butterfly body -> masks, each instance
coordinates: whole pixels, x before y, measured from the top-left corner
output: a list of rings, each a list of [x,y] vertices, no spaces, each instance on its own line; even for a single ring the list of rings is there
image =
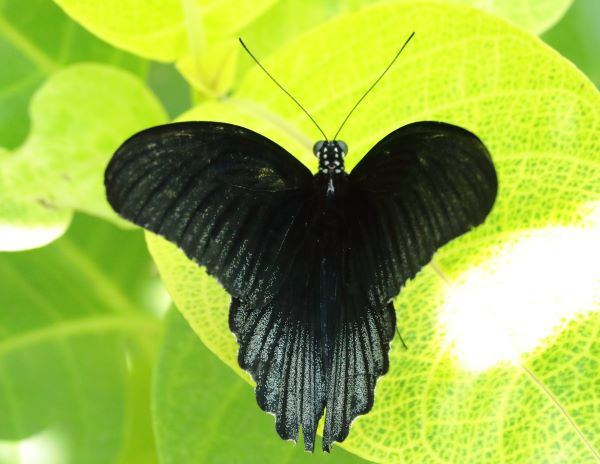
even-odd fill
[[[370,150],[350,173],[345,172],[343,161],[347,148],[342,141],[319,142],[314,148],[320,164],[315,175],[282,147],[250,129],[219,122],[184,122],[155,127],[134,135],[119,148],[106,169],[105,180],[108,201],[121,216],[177,244],[188,257],[207,269],[232,297],[228,322],[239,344],[238,363],[255,378],[258,406],[276,416],[276,430],[282,438],[296,440],[302,428],[305,449],[313,451],[318,422],[324,414],[323,450],[329,450],[332,443],[346,439],[352,420],[373,408],[376,380],[388,371],[390,345],[397,321],[392,302],[403,286],[425,266],[439,247],[483,222],[494,204],[497,188],[496,172],[487,149],[475,135],[459,127],[439,122],[424,121],[403,126],[387,135]]]
[[[344,273],[345,263],[349,257],[350,248],[348,242],[347,217],[348,201],[348,177],[346,172],[341,173],[323,174],[319,173],[315,175],[315,181],[317,201],[315,212],[315,235],[314,239],[317,244],[319,267],[319,287],[318,306],[315,310],[320,323],[323,340],[322,357],[324,365],[328,367],[331,363],[336,323],[336,316],[346,294],[347,285]]]

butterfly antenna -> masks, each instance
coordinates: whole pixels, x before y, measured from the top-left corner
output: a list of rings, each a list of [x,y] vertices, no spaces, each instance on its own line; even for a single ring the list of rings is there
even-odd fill
[[[315,125],[324,137],[325,141],[329,140],[324,132],[321,128],[316,121],[304,107],[273,77],[251,52],[243,41],[240,36],[239,41],[242,46],[249,55],[256,63],[267,75],[286,95],[290,97]]]
[[[398,52],[396,54],[393,59],[378,78],[377,78],[364,94],[359,99],[343,121],[332,140],[337,140],[337,137],[343,127],[351,115],[363,100],[371,91],[378,83],[384,76],[394,63],[397,59],[403,50],[416,33],[412,32]]]

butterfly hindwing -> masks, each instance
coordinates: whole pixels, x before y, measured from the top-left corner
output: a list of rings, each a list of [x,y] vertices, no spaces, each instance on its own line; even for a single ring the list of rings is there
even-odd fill
[[[155,127],[136,134],[118,149],[106,170],[105,179],[108,201],[121,216],[177,244],[190,258],[207,267],[208,272],[216,276],[229,294],[249,300],[265,301],[279,282],[281,269],[287,265],[287,258],[280,254],[295,216],[305,202],[306,195],[311,186],[312,177],[309,170],[281,147],[263,136],[247,129],[226,123],[202,122],[182,122]]]
[[[323,449],[329,452],[332,442],[342,442],[347,437],[352,421],[358,416],[370,411],[374,403],[375,388],[378,378],[388,372],[390,343],[393,338],[396,321],[392,302],[379,309],[355,306],[354,311],[347,306],[338,308],[341,323],[337,326],[331,365],[328,366],[328,394],[326,406],[326,416],[323,439]],[[354,317],[342,314],[350,311],[354,312]]]
[[[282,253],[288,257],[288,272],[284,272],[281,284],[268,303],[261,306],[254,302],[233,298],[230,310],[230,327],[239,342],[238,360],[241,367],[251,374],[257,385],[256,394],[259,406],[276,417],[276,430],[283,439],[298,440],[300,425],[303,432],[305,449],[313,451],[317,425],[325,407],[326,389],[325,369],[322,353],[322,334],[317,311],[320,296],[318,247],[315,238],[318,216],[318,209],[313,197],[307,201],[290,228],[289,236]]]

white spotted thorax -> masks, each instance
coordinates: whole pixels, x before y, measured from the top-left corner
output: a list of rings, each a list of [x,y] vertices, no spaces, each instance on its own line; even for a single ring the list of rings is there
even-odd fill
[[[314,154],[319,158],[319,173],[332,175],[345,173],[344,166],[344,158],[348,151],[346,143],[342,141],[319,141],[314,144],[313,150]]]

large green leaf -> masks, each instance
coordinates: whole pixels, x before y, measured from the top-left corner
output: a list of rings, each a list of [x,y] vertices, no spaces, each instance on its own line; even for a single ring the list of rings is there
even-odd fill
[[[61,235],[68,225],[74,208],[113,221],[118,219],[106,202],[103,184],[104,167],[118,146],[134,132],[165,121],[164,111],[156,99],[138,78],[126,72],[110,66],[98,64],[76,64],[54,73],[36,93],[30,105],[32,124],[31,131],[25,143],[11,154],[0,151],[0,250],[15,250],[44,245]]]
[[[468,128],[480,136],[491,150],[499,174],[500,190],[497,203],[486,224],[438,251],[435,266],[427,266],[397,299],[399,325],[410,349],[404,352],[396,343],[391,352],[391,370],[378,384],[374,411],[356,421],[343,447],[378,462],[597,462],[599,449],[600,371],[599,264],[598,249],[598,220],[593,220],[593,203],[600,200],[599,136],[600,132],[600,97],[596,89],[577,69],[531,35],[473,9],[426,2],[381,5],[328,23],[277,51],[266,64],[330,134],[393,54],[404,37],[414,30],[417,35],[400,60],[348,122],[340,137],[351,147],[346,166],[351,168],[375,142],[397,127],[415,120],[442,120]],[[258,70],[251,71],[243,81],[238,93],[225,102],[202,105],[182,118],[230,121],[253,128],[276,140],[314,170],[317,164],[309,149],[319,134],[304,115]],[[246,379],[237,366],[235,342],[227,327],[228,298],[222,288],[168,243],[148,235],[149,246],[169,291],[194,330],[211,350]],[[546,253],[526,253],[531,248]]]
[[[175,61],[189,52],[201,52],[206,45],[235,33],[272,5],[277,0],[227,0],[223,1],[199,0],[156,0],[141,2],[137,0],[55,0],[67,13],[89,30],[115,46],[148,58],[164,61]]]
[[[0,145],[12,149],[20,144],[28,132],[28,120],[27,107],[32,94],[50,74],[69,64],[83,60],[104,62],[122,67],[140,75],[145,72],[146,66],[145,61],[114,49],[87,32],[48,0],[28,0],[25,8],[22,2],[0,0],[0,57],[2,69],[0,76]]]
[[[0,430],[0,463],[41,462],[51,464],[135,463],[146,464],[155,462],[149,403],[150,371],[155,359],[156,341],[161,329],[160,321],[147,310],[159,308],[156,288],[160,289],[160,282],[152,273],[151,262],[138,231],[125,232],[99,220],[78,216],[68,234],[49,246],[38,250],[19,253],[0,254]],[[149,301],[148,294],[155,294],[154,305]]]
[[[162,464],[197,463],[262,463],[266,464],[322,462],[352,464],[366,462],[341,450],[332,456],[320,454],[313,456],[305,452],[301,446],[292,447],[289,443],[282,442],[273,431],[273,417],[257,413],[254,393],[203,345],[178,312],[172,310],[167,319],[164,342],[161,347],[153,390],[153,415],[159,456]]]

